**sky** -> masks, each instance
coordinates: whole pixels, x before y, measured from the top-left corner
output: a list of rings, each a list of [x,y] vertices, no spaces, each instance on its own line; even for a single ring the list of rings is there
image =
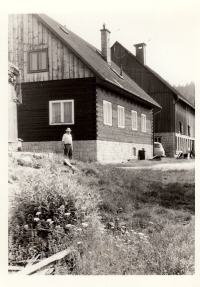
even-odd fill
[[[111,47],[117,41],[119,42],[135,55],[135,49],[134,44],[145,42],[147,46],[146,49],[146,64],[171,84],[174,85],[184,85],[192,81],[195,82],[195,60],[196,38],[196,12],[195,1],[162,1],[150,0],[149,2],[145,1],[146,5],[143,5],[144,1],[137,3],[136,1],[130,2],[130,9],[123,11],[123,6],[120,13],[118,8],[116,13],[110,9],[104,11],[96,9],[95,12],[86,11],[78,12],[71,10],[67,13],[45,13],[49,16],[60,23],[97,48],[101,50],[101,39],[100,30],[104,22],[107,28],[111,33]],[[117,6],[121,6],[125,5],[126,1],[117,1],[113,3]],[[156,3],[163,3],[161,5],[152,5]]]

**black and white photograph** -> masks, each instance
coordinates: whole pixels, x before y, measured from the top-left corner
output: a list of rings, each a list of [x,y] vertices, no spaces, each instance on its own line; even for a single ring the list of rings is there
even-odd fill
[[[4,154],[7,170],[2,167],[1,174],[7,176],[7,188],[3,197],[7,203],[7,251],[7,275],[10,280],[19,275],[27,275],[42,279],[38,286],[46,286],[44,281],[59,278],[68,284],[67,278],[96,278],[91,286],[132,286],[144,277],[147,286],[149,278],[162,278],[164,287],[166,278],[173,279],[169,286],[195,286],[198,260],[195,236],[198,232],[195,216],[195,201],[197,206],[195,172],[199,168],[196,153],[198,146],[195,140],[195,107],[198,101],[197,36],[199,32],[198,22],[199,1],[116,1],[95,3],[88,1],[74,4],[66,2],[50,4],[39,10],[32,4],[30,10],[20,5],[19,9],[9,9],[6,15],[7,27],[5,38],[8,59],[2,73],[8,72],[8,84],[3,94],[5,98],[2,103],[7,126],[7,133],[3,133],[2,139],[6,142]],[[70,286],[81,286],[81,281]],[[41,278],[33,275],[46,275]]]

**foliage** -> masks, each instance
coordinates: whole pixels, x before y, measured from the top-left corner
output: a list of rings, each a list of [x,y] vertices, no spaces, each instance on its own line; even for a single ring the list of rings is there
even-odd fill
[[[186,84],[185,86],[177,85],[179,86],[174,86],[174,88],[176,88],[188,101],[194,105],[195,103],[195,85],[192,81],[190,84]]]

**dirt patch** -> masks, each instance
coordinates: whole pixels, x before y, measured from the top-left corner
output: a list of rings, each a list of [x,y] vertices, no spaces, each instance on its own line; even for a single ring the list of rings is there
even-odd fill
[[[173,163],[160,163],[144,166],[136,166],[122,167],[120,168],[129,169],[145,169],[162,170],[187,170],[194,169],[195,167],[195,162],[193,161],[191,162]]]

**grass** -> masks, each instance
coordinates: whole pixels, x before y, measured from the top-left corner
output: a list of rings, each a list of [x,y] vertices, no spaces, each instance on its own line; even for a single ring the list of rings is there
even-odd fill
[[[194,203],[195,199],[194,170],[177,170],[169,171],[137,169],[133,170],[126,170],[118,168],[114,165],[103,165],[96,163],[85,163],[77,161],[71,162],[76,170],[74,174],[68,167],[61,165],[61,156],[55,155],[52,160],[34,159],[33,168],[19,166],[14,159],[10,159],[10,177],[14,183],[9,185],[19,187],[20,192],[14,188],[10,197],[11,205],[9,221],[9,263],[13,265],[15,261],[27,260],[36,255],[41,259],[69,247],[73,250],[66,259],[56,263],[55,274],[94,275],[122,274],[139,275],[155,274],[160,275],[171,275],[194,274]],[[141,164],[154,164],[147,161],[131,163],[132,165]]]

